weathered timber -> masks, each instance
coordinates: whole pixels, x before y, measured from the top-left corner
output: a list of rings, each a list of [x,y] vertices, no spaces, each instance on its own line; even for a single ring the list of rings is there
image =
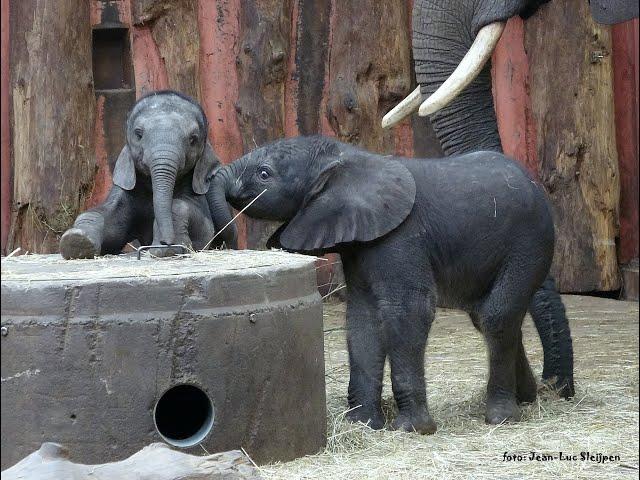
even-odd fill
[[[564,2],[550,2],[525,23],[525,47],[530,62],[532,111],[537,131],[537,156],[539,160],[539,177],[547,191],[552,204],[556,228],[556,251],[552,270],[562,291],[582,292],[617,290],[620,286],[616,254],[619,189],[618,161],[615,140],[610,27],[594,24],[587,3],[580,0],[568,0]]]
[[[341,140],[359,145],[375,152],[393,153],[394,143],[393,132],[382,130],[381,117],[411,91],[410,38],[407,26],[409,12],[407,3],[394,0],[366,0],[358,2],[334,2],[335,18],[329,62],[329,95],[327,107],[327,116],[333,130]]]
[[[618,257],[621,264],[626,264],[632,260],[638,258],[640,237],[638,224],[639,212],[639,107],[640,86],[639,81],[639,20],[635,19],[612,27],[615,108],[616,114],[616,134],[619,159],[621,196],[620,201],[620,241]]]
[[[284,97],[289,49],[292,4],[290,0],[271,0],[267,1],[248,0],[241,2],[239,21],[239,52],[236,59],[236,65],[238,76],[238,99],[236,105],[237,116],[242,139],[244,153],[248,152],[264,144],[284,136]],[[266,241],[279,224],[275,222],[269,222],[250,219],[247,223],[247,247],[252,248],[264,248]]]
[[[95,102],[92,79],[90,5],[85,0],[53,1],[26,0],[11,3],[11,19],[10,46],[12,116],[13,186],[12,225],[7,247],[9,251],[17,247],[34,252],[52,252],[57,250],[59,236],[73,221],[83,204],[95,174],[93,135]]]
[[[199,88],[199,52],[200,46],[198,28],[198,0],[182,0],[177,2],[169,0],[133,0],[132,5],[133,25],[149,27],[154,41],[164,62],[168,79],[168,87],[174,89],[198,99],[200,95]]]

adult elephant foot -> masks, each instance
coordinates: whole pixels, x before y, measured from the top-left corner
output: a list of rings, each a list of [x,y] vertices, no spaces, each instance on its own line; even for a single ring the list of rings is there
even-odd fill
[[[93,258],[95,256],[100,254],[100,246],[94,242],[86,232],[78,228],[71,228],[64,233],[60,240],[59,246],[61,255],[66,259],[82,259]]]
[[[385,423],[384,417],[380,409],[372,408],[366,408],[361,406],[348,411],[346,414],[346,419],[353,423],[357,423],[359,422],[367,425],[374,430],[379,430],[383,428]]]
[[[425,411],[413,414],[400,413],[392,423],[391,428],[393,430],[397,430],[409,432],[414,432],[425,435],[426,434],[433,434],[437,431],[437,426],[435,422],[428,412]]]
[[[518,422],[521,418],[521,413],[516,401],[516,397],[512,392],[497,391],[488,395],[487,402],[487,408],[485,418],[485,423],[495,425],[503,423]]]

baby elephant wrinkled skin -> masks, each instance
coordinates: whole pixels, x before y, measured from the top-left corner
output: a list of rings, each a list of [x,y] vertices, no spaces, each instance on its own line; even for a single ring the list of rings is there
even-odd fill
[[[214,172],[220,164],[207,140],[207,119],[201,107],[193,99],[174,91],[158,91],[141,98],[134,106],[128,116],[126,126],[127,141],[116,162],[113,172],[113,186],[105,202],[79,215],[71,228],[64,233],[60,241],[60,253],[65,259],[92,258],[96,255],[119,253],[126,244],[136,239],[142,244],[164,245],[179,244],[198,250],[203,248],[213,236],[216,228],[220,228],[220,211],[211,211],[208,201],[210,182]],[[215,246],[223,244],[235,249],[236,235],[234,227],[228,227],[221,235]],[[172,255],[171,249],[154,249],[153,253],[159,256]],[[225,206],[224,218],[229,217],[229,207]]]
[[[544,192],[518,165],[496,152],[484,151],[434,160],[400,158],[373,154],[323,137],[301,137],[278,141],[258,149],[219,170],[212,181],[213,203],[224,204],[225,199],[240,210],[266,190],[244,213],[254,217],[284,222],[266,245],[309,254],[340,253],[347,285],[347,335],[350,364],[349,418],[380,429],[385,424],[380,402],[385,358],[390,360],[392,389],[399,412],[390,428],[427,433],[435,433],[436,425],[428,411],[424,372],[424,353],[436,306],[464,309],[486,340],[490,360],[485,421],[492,424],[520,419],[518,403],[534,401],[538,389],[523,348],[521,326],[525,313],[530,310],[545,349],[543,378],[554,384],[565,398],[573,396],[573,352],[568,322],[558,293],[548,275],[554,248],[554,227]]]

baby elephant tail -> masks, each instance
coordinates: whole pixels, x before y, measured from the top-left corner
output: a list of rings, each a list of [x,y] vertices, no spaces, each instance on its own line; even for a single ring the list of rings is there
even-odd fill
[[[573,351],[571,334],[565,309],[552,277],[548,277],[534,295],[530,307],[530,312],[541,340],[544,354],[543,380],[554,387],[562,397],[567,398],[574,397],[573,360]]]

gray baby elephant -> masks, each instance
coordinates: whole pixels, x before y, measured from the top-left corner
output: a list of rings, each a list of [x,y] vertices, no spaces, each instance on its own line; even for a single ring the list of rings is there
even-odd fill
[[[514,162],[495,151],[482,151],[439,159],[414,159],[379,155],[324,137],[299,137],[277,141],[264,146],[219,169],[211,183],[215,202],[224,207],[227,201],[251,217],[284,222],[266,245],[300,253],[322,254],[333,251],[341,255],[348,295],[346,319],[350,374],[347,418],[381,429],[385,422],[381,406],[382,383],[385,360],[389,358],[392,388],[399,412],[391,428],[432,434],[437,427],[428,410],[424,372],[424,353],[436,306],[465,310],[486,341],[490,359],[485,420],[492,425],[520,419],[519,403],[534,401],[538,388],[523,347],[521,327],[526,311],[530,312],[540,335],[544,353],[543,379],[567,398],[574,395],[572,340],[564,306],[548,274],[554,250],[554,227],[545,191]]]
[[[206,246],[216,230],[222,227],[217,220],[222,215],[210,209],[208,199],[210,180],[220,164],[207,138],[207,119],[200,105],[191,98],[174,91],[158,91],[143,97],[135,104],[127,119],[126,128],[127,141],[116,162],[113,172],[113,187],[104,203],[79,215],[71,228],[64,233],[60,241],[60,252],[65,259],[92,258],[96,255],[119,253],[126,244],[136,239],[142,244],[164,245],[181,244],[199,250]],[[213,247],[225,243],[230,248],[236,248],[236,232],[233,225],[223,230]],[[172,254],[172,249],[154,249],[154,255]]]

